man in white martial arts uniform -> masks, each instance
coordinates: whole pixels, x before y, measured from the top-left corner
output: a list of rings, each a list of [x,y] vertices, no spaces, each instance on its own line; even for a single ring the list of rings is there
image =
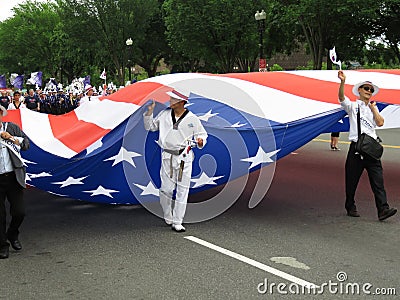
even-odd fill
[[[183,219],[185,214],[192,170],[192,162],[195,157],[191,148],[194,142],[199,149],[203,148],[206,143],[207,138],[207,134],[198,117],[184,107],[189,97],[181,92],[174,90],[166,93],[170,96],[170,108],[163,110],[153,119],[153,113],[155,102],[149,105],[147,112],[144,115],[144,125],[146,130],[155,131],[159,130],[159,144],[162,149],[162,158],[160,175],[161,179],[160,198],[160,203],[162,207],[165,221],[168,225],[172,225],[172,229],[178,232],[182,232],[186,230],[182,225]],[[173,193],[176,188],[176,194],[174,204],[172,200]]]
[[[99,101],[97,96],[94,95],[94,89],[91,85],[87,85],[85,88],[85,96],[80,99],[79,104],[80,105],[81,105],[88,102],[92,102]]]

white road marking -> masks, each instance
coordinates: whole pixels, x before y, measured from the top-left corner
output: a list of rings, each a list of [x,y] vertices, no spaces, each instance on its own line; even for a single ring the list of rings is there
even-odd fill
[[[309,288],[320,288],[315,284],[307,281],[294,276],[279,270],[266,265],[249,258],[218,246],[198,238],[193,236],[187,236],[184,238],[201,245],[231,257],[248,264],[262,270],[284,279],[292,282],[298,285]]]
[[[297,259],[293,257],[273,257],[269,259],[274,262],[279,264],[283,264],[291,267],[296,268],[307,270],[311,269],[308,266],[301,262],[297,261]]]

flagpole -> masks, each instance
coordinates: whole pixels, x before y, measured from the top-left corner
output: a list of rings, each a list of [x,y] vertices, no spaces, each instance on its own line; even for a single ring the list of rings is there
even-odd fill
[[[107,82],[106,83],[107,78],[105,69],[104,67],[102,74],[100,76],[101,79],[104,79],[103,91],[103,95],[105,95],[106,94]]]

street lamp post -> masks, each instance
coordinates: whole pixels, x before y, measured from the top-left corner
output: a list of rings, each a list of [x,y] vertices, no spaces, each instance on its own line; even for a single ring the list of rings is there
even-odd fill
[[[260,13],[258,10],[255,14],[255,18],[258,24],[259,38],[259,71],[261,72],[265,72],[266,70],[266,59],[264,58],[263,49],[263,36],[265,29],[266,13],[263,9]]]
[[[133,41],[131,38],[129,38],[126,40],[126,44],[129,50],[128,51],[128,56],[131,57],[131,52]],[[128,58],[129,77],[129,82],[131,83],[132,80],[131,75],[131,60]]]

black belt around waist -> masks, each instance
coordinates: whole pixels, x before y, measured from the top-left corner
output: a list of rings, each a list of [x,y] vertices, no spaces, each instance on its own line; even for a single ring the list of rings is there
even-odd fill
[[[13,171],[9,172],[0,174],[0,177],[5,177],[10,176],[15,174],[15,172]]]
[[[174,155],[178,155],[182,154],[185,149],[186,148],[183,148],[179,150],[174,150],[164,149],[162,150],[170,154]]]

